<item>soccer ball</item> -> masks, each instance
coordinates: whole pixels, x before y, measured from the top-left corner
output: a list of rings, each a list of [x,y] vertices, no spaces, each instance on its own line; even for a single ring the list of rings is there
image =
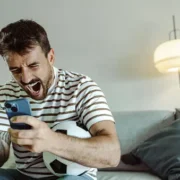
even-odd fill
[[[71,161],[60,157],[52,153],[48,152],[43,152],[43,159],[46,166],[50,171],[52,173],[57,176],[72,175],[79,175],[90,169],[90,167],[87,167]],[[54,131],[58,133],[58,132],[66,134],[70,136],[72,136],[80,138],[87,138],[91,137],[90,133],[81,127],[77,125],[78,124],[74,121],[64,121],[55,125],[52,129]],[[61,144],[60,145],[61,147]],[[63,144],[62,145],[63,147]]]

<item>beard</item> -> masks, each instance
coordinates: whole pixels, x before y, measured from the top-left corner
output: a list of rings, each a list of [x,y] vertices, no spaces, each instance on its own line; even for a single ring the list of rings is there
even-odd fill
[[[45,99],[47,97],[48,91],[51,86],[53,83],[54,77],[53,68],[50,68],[49,73],[48,71],[49,75],[49,77],[45,80],[47,81],[42,82],[43,93],[42,98],[43,99]]]

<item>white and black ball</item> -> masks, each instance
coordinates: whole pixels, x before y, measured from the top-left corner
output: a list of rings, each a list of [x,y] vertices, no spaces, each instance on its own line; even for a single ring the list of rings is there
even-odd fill
[[[67,160],[49,152],[43,152],[43,159],[46,166],[53,174],[57,176],[72,175],[79,175],[90,169],[90,167],[87,167],[71,161]],[[52,129],[54,131],[58,133],[58,132],[66,134],[70,136],[81,138],[87,138],[91,137],[91,134],[86,130],[81,127],[79,127],[75,121],[64,121],[55,125]],[[63,146],[63,144],[61,145],[60,143],[60,146]]]

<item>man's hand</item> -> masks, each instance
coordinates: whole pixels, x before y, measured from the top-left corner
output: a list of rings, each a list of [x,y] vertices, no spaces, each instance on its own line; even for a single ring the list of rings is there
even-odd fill
[[[29,116],[17,116],[13,123],[26,123],[33,127],[29,130],[21,130],[9,129],[10,136],[12,142],[24,147],[32,152],[39,153],[47,151],[56,155],[80,164],[90,167],[104,168],[105,167],[114,167],[118,165],[120,158],[120,148],[118,138],[116,134],[115,126],[112,121],[102,121],[94,124],[90,129],[92,136],[91,138],[80,138],[74,137],[60,133],[56,133],[49,128],[47,124],[33,117]]]
[[[45,122],[43,122],[33,117],[29,116],[18,116],[12,118],[13,123],[24,123],[28,124],[33,128],[29,130],[17,130],[10,128],[9,131],[11,137],[11,141],[16,144],[23,146],[27,149],[32,152],[40,153],[47,150],[47,147],[50,142],[51,142],[52,132],[52,131]]]

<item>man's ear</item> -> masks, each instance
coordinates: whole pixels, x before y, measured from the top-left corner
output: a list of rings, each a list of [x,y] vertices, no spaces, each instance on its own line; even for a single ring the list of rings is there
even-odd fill
[[[48,57],[47,57],[50,64],[52,67],[54,65],[55,57],[54,50],[52,49],[51,48],[48,54]]]

